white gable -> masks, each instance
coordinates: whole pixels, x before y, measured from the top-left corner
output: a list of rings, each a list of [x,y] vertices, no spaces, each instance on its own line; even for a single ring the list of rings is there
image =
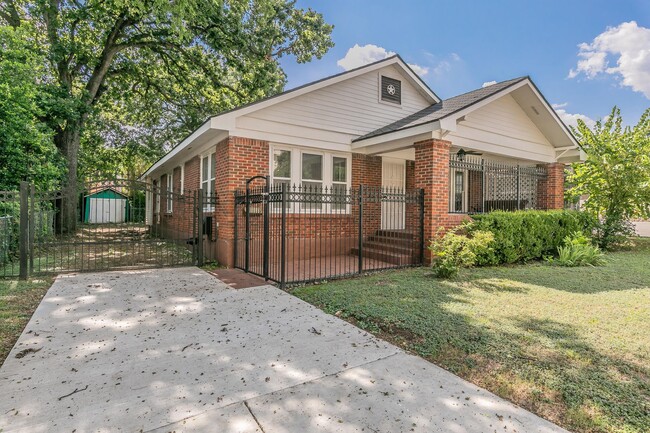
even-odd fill
[[[457,130],[451,133],[448,138],[454,146],[472,149],[524,159],[552,162],[555,158],[555,149],[549,141],[510,94],[506,94],[498,99],[465,115],[464,120],[458,123]]]
[[[238,116],[235,121],[236,129],[232,134],[260,138],[262,133],[273,141],[320,146],[325,146],[329,143],[348,146],[352,139],[393,122],[429,106],[432,102],[423,96],[421,90],[412,85],[401,72],[401,68],[390,65],[330,85],[276,104]],[[381,75],[401,80],[402,95],[400,105],[380,101],[380,79]]]

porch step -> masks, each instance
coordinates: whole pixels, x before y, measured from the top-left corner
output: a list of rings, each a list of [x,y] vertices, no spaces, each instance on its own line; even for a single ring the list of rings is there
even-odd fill
[[[374,248],[366,248],[364,244],[363,251],[363,257],[370,259],[378,260],[399,266],[405,266],[413,263],[414,257],[409,254],[402,254],[389,252],[384,249]],[[359,255],[359,252],[358,248],[352,248],[351,253],[353,255]]]
[[[413,251],[413,245],[405,245],[398,243],[393,242],[391,243],[384,242],[372,240],[368,240],[363,243],[364,250],[366,248],[382,250],[393,253],[402,254],[411,254]]]
[[[389,245],[405,247],[413,247],[414,243],[413,239],[405,238],[397,238],[388,236],[372,235],[367,238],[366,242],[374,242],[386,245]]]
[[[376,232],[376,236],[388,237],[393,239],[397,238],[402,239],[414,239],[414,234],[410,231],[401,229],[381,229]]]
[[[415,237],[413,233],[403,230],[378,230],[375,234],[368,237],[363,243],[363,249],[362,253],[364,258],[379,260],[398,266],[403,266],[411,264],[417,259],[418,252],[414,241]],[[359,247],[351,249],[351,255],[359,255]]]

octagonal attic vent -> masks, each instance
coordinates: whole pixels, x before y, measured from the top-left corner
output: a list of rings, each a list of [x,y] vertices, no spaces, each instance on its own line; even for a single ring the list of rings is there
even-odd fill
[[[381,76],[381,100],[384,101],[399,104],[401,104],[401,81],[389,77]]]

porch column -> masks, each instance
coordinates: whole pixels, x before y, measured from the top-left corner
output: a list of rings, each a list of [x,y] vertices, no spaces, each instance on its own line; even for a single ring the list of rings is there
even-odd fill
[[[547,174],[547,178],[538,183],[538,207],[544,209],[564,209],[564,175],[565,165],[562,163],[557,163],[546,164]]]
[[[449,214],[449,156],[452,143],[446,140],[430,139],[414,143],[415,151],[415,187],[424,189],[424,227],[425,249],[425,263],[430,262],[430,254],[426,248],[437,233],[438,229],[442,227],[447,229],[460,223],[467,216],[454,214]]]

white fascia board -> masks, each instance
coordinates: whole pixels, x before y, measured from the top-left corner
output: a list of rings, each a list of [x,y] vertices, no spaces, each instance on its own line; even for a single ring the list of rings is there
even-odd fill
[[[430,90],[423,82],[422,78],[415,74],[409,66],[403,62],[401,58],[397,56],[397,62],[401,67],[403,71],[407,76],[413,85],[418,89],[421,94],[433,104],[441,102],[441,99]]]
[[[211,128],[211,122],[212,121],[208,120],[192,133],[156,162],[140,176],[141,180],[159,168],[174,157],[176,155],[192,142],[205,133]]]
[[[435,121],[433,122],[427,123],[409,128],[369,138],[361,141],[353,142],[352,145],[352,149],[360,149],[369,146],[386,143],[397,140],[419,135],[426,134],[432,138],[434,138],[434,133],[440,129],[440,121]]]
[[[544,97],[539,93],[536,87],[529,82],[529,79],[524,81],[529,84],[530,88],[537,97],[548,112],[558,125],[569,138],[572,143],[574,144],[575,148],[579,148],[579,144],[575,138],[571,133],[567,131],[568,127],[561,121],[558,115],[552,107],[548,103]]]
[[[230,131],[231,135],[239,137],[266,141],[275,143],[315,148],[323,150],[342,152],[350,152],[351,148],[349,144],[322,140],[302,137],[298,137],[279,133],[266,131],[260,131],[248,129],[237,129]]]

